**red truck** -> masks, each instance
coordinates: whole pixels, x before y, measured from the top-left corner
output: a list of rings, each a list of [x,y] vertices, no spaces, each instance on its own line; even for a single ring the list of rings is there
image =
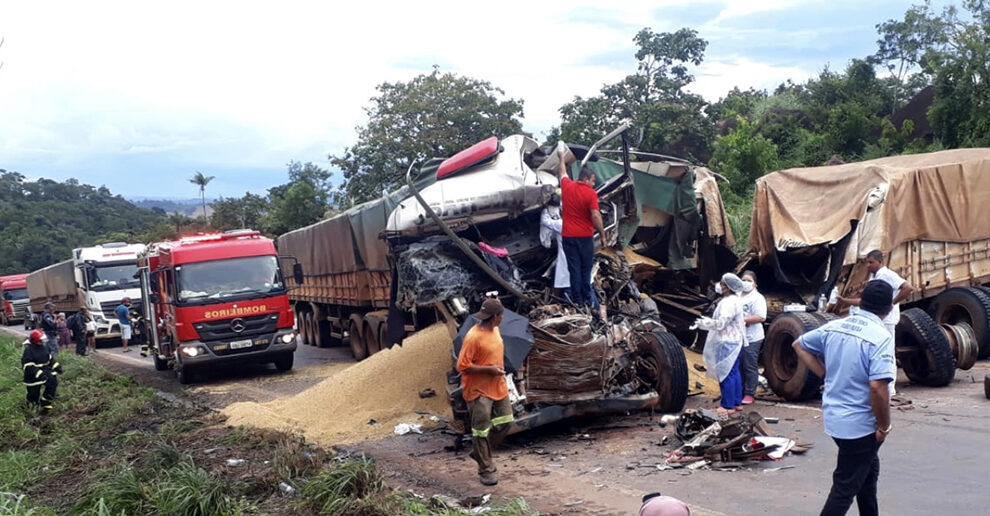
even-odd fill
[[[28,274],[19,274],[0,277],[0,324],[7,326],[12,324],[13,322],[26,320],[26,316],[28,307],[28,298],[26,278]]]
[[[293,314],[290,307],[279,258],[272,241],[251,230],[237,230],[223,233],[200,235],[150,245],[137,259],[141,277],[144,319],[156,370],[174,369],[179,383],[189,383],[194,373],[218,364],[251,362],[272,363],[282,372],[292,369],[296,342]],[[297,262],[293,271],[297,283],[301,282],[302,270]]]

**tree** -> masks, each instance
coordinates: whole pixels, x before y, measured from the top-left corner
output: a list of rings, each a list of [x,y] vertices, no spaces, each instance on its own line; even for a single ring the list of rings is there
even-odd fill
[[[228,230],[245,228],[262,229],[262,223],[263,217],[268,210],[269,204],[268,200],[264,197],[247,192],[242,198],[222,198],[211,204],[213,211],[210,217],[212,227],[222,230]]]
[[[714,152],[710,164],[712,169],[724,175],[731,183],[731,190],[741,196],[748,197],[754,185],[756,179],[778,168],[779,160],[777,149],[773,143],[757,133],[756,126],[740,117],[737,122],[737,128],[731,131],[728,135],[717,138],[714,144]]]
[[[299,181],[289,185],[282,197],[272,202],[270,211],[267,218],[267,230],[273,234],[280,234],[315,223],[321,220],[326,210],[326,203],[321,201],[320,193],[309,182]]]
[[[205,176],[202,172],[196,171],[193,177],[188,181],[198,186],[200,192],[202,207],[202,216],[203,220],[207,220],[207,215],[205,197],[205,187],[216,177],[212,176]]]
[[[371,99],[371,107],[367,108],[368,123],[357,128],[358,138],[355,144],[344,149],[343,154],[330,156],[331,163],[343,171],[343,180],[335,196],[335,204],[342,207],[380,197],[383,190],[393,189],[402,183],[407,169],[411,164],[433,157],[446,157],[492,135],[505,136],[521,131],[522,101],[504,97],[504,91],[488,82],[449,73],[442,74],[435,67],[432,73],[420,75],[407,82],[383,83],[377,87],[378,95]]]
[[[636,45],[637,72],[614,84],[604,86],[599,95],[587,98],[577,97],[560,108],[562,124],[553,134],[570,143],[590,144],[614,128],[624,119],[630,118],[645,131],[641,150],[679,155],[706,162],[714,134],[714,125],[703,113],[706,103],[700,96],[688,92],[683,89],[693,81],[688,66],[701,64],[708,43],[693,30],[684,28],[672,33],[656,33],[645,27],[632,39]]]

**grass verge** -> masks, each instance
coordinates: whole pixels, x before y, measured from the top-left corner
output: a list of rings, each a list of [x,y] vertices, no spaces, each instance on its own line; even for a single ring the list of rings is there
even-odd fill
[[[226,426],[222,417],[208,409],[165,401],[127,375],[114,374],[87,358],[61,352],[59,359],[64,367],[53,412],[43,417],[26,404],[20,369],[21,341],[0,334],[0,478],[0,516],[42,516],[69,514],[92,516],[148,515],[183,516],[234,516],[255,514],[392,516],[397,515],[450,515],[466,513],[458,503],[438,497],[426,498],[388,488],[371,459],[335,457],[292,434],[251,428]],[[485,514],[496,516],[517,516],[535,514],[522,500],[508,500],[491,507]]]

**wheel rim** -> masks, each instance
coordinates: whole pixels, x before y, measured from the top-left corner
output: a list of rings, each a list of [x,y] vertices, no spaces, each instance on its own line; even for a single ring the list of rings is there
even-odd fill
[[[969,324],[960,322],[955,324],[941,324],[940,327],[947,338],[953,353],[956,359],[956,367],[963,370],[969,370],[974,366],[977,358],[978,348],[975,332]]]

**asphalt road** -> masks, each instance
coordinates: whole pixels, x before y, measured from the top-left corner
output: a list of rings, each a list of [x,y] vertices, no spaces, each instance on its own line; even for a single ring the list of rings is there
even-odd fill
[[[772,427],[778,434],[816,443],[806,455],[785,457],[782,461],[753,463],[738,471],[660,471],[656,467],[678,443],[671,428],[659,428],[658,417],[640,414],[569,421],[511,437],[496,455],[501,481],[495,489],[482,487],[477,481],[475,467],[464,452],[446,451],[453,439],[445,434],[407,435],[347,447],[374,456],[392,486],[422,494],[522,496],[543,514],[635,514],[642,494],[659,490],[687,501],[695,514],[735,515],[740,514],[818,514],[829,488],[837,448],[822,431],[821,411],[817,402],[794,404],[758,401],[752,408],[765,416],[777,416],[781,421]],[[958,371],[955,383],[942,389],[909,385],[902,375],[898,390],[913,403],[892,413],[895,429],[881,450],[880,504],[883,515],[976,514],[990,513],[987,474],[990,470],[990,401],[984,397],[982,379],[990,370],[990,361],[980,361],[971,371]],[[177,384],[171,371],[155,371],[150,359],[142,359],[137,352],[121,353],[119,348],[101,348],[93,358],[115,371],[132,374],[144,384],[163,391],[188,395],[217,409],[238,401],[269,401],[299,392],[354,363],[347,348],[316,348],[299,345],[294,370],[282,374],[269,365],[217,369],[188,387]],[[700,396],[689,399],[689,407],[714,407],[712,399]],[[23,336],[16,326],[3,329]],[[666,434],[669,444],[659,444]]]

